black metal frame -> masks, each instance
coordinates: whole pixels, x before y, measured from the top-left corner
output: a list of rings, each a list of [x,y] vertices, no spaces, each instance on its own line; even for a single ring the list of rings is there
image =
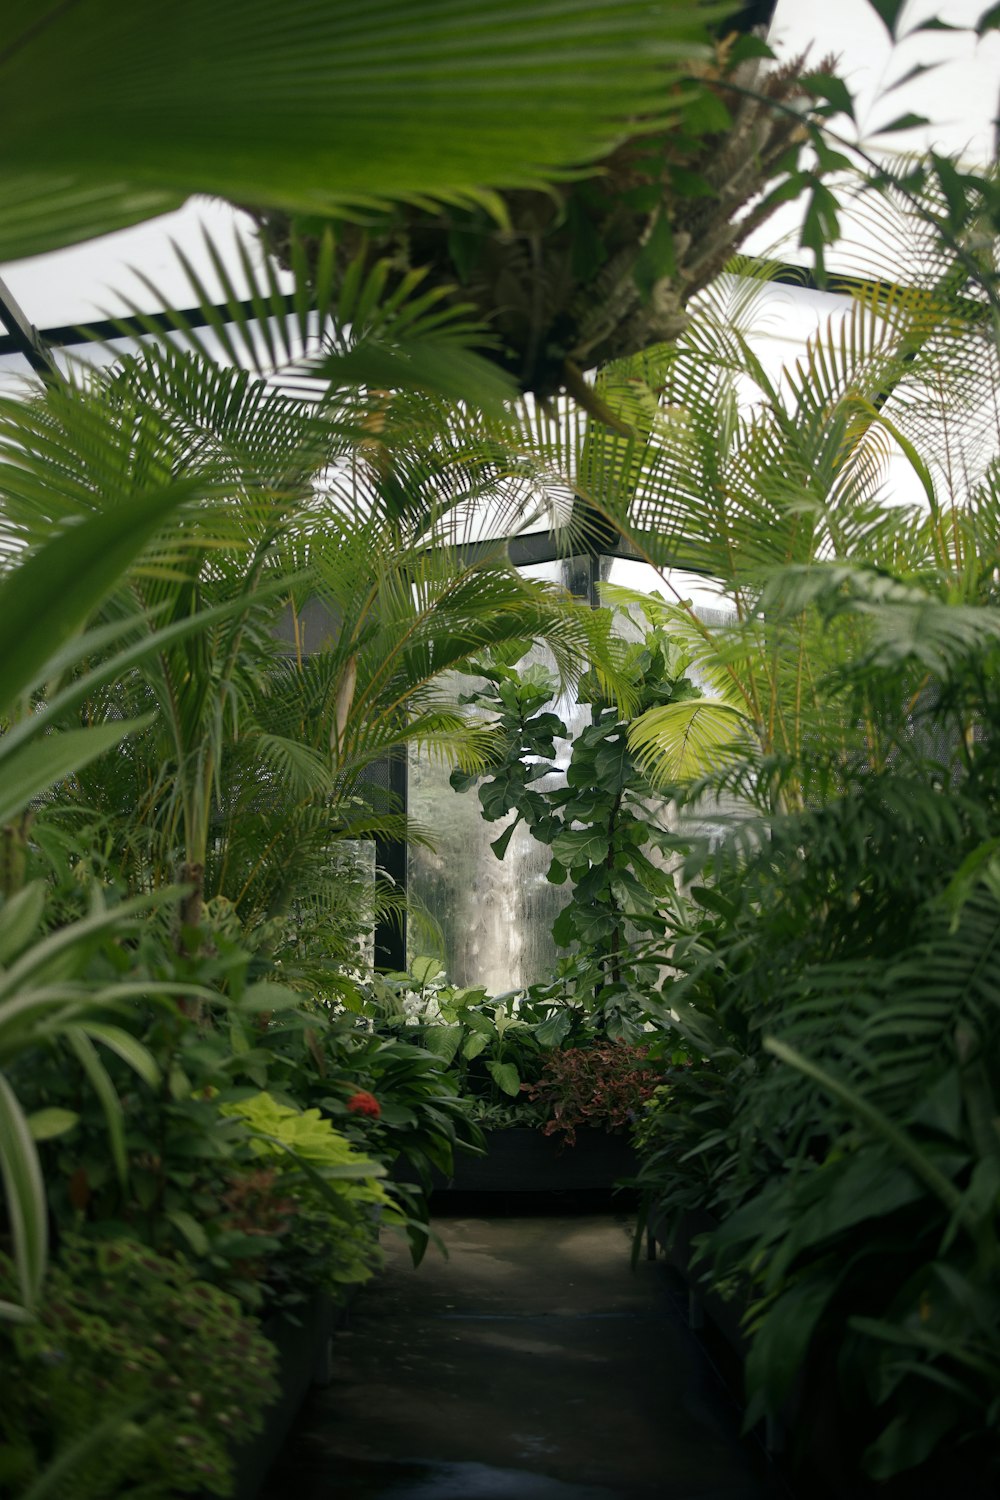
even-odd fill
[[[393,971],[401,971],[406,969],[407,923],[404,911],[395,918],[378,922],[374,933],[375,967]],[[408,889],[408,865],[406,840],[375,836],[376,866],[389,876],[405,897]],[[397,808],[405,814],[408,810],[408,766],[406,749],[396,749],[389,757],[388,770],[389,792]]]
[[[199,307],[184,309],[170,316],[165,313],[149,313],[140,317],[124,316],[120,319],[102,319],[77,324],[57,325],[39,331],[30,323],[6,286],[0,280],[0,320],[9,331],[0,337],[0,355],[22,354],[37,373],[57,373],[50,350],[61,348],[74,348],[121,339],[147,337],[154,331],[171,332],[180,321],[192,328],[209,327],[220,318],[224,321],[231,315],[227,304],[218,304],[209,310]],[[782,263],[773,269],[771,278],[776,284],[797,286],[810,290],[821,290],[840,295],[848,295],[870,283],[863,278],[849,275],[829,274],[822,286],[811,271],[790,263]],[[256,303],[245,299],[237,305],[250,318],[260,311]],[[282,299],[285,311],[292,312],[296,306],[294,294],[288,293]]]

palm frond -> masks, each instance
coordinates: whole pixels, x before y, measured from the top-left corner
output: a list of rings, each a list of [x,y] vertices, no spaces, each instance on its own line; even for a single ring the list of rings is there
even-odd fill
[[[25,15],[0,54],[0,82],[9,106],[0,226],[0,260],[50,249],[163,212],[197,191],[313,215],[382,204],[391,199],[495,202],[483,186],[538,186],[552,172],[602,155],[620,137],[626,120],[661,117],[680,60],[701,55],[707,37],[698,11],[581,0],[535,0],[530,4],[484,3],[472,17],[446,0],[378,1],[361,12],[346,0],[292,0],[280,8],[222,0],[207,14],[190,0],[135,9],[117,0],[96,0],[82,13],[74,7],[57,9],[42,21]]]
[[[675,703],[650,709],[633,720],[629,728],[628,740],[640,768],[655,784],[670,785],[694,780],[717,768],[739,751],[745,742],[747,726],[746,716],[726,702],[707,699]]]

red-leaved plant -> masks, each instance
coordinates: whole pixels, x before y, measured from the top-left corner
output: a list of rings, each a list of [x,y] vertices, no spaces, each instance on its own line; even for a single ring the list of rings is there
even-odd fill
[[[590,1127],[613,1131],[624,1129],[635,1123],[644,1104],[652,1095],[659,1079],[648,1062],[648,1047],[616,1042],[602,1045],[551,1051],[547,1057],[539,1081],[521,1086],[530,1098],[547,1106],[552,1114],[542,1129],[546,1136],[563,1131],[567,1145],[575,1144],[577,1128]]]

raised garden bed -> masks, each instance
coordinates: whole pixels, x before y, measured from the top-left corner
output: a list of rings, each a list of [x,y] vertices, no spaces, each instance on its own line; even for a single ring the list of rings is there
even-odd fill
[[[618,1180],[634,1175],[637,1165],[634,1151],[627,1137],[596,1130],[580,1129],[572,1146],[559,1136],[545,1136],[540,1130],[517,1128],[486,1133],[487,1155],[480,1157],[457,1155],[451,1178],[440,1177],[435,1186],[435,1192],[498,1193],[610,1192]]]
[[[236,1461],[234,1500],[255,1500],[271,1467],[283,1445],[311,1386],[328,1383],[330,1376],[330,1340],[335,1329],[347,1320],[348,1303],[336,1303],[328,1293],[318,1293],[299,1310],[295,1321],[285,1315],[275,1316],[264,1321],[263,1331],[278,1350],[279,1360],[277,1375],[281,1390],[279,1397],[265,1412],[263,1428],[252,1440],[238,1450]]]

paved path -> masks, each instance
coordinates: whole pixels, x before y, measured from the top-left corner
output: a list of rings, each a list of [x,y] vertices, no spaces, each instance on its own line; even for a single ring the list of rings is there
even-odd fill
[[[768,1500],[779,1495],[759,1475],[753,1457],[737,1440],[737,1418],[676,1311],[664,1265],[642,1261],[630,1271],[630,1231],[624,1220],[605,1216],[437,1219],[450,1258],[431,1249],[421,1269],[413,1271],[405,1247],[389,1238],[386,1273],[357,1299],[350,1329],[336,1336],[333,1383],[313,1395],[269,1481],[262,1500]]]

